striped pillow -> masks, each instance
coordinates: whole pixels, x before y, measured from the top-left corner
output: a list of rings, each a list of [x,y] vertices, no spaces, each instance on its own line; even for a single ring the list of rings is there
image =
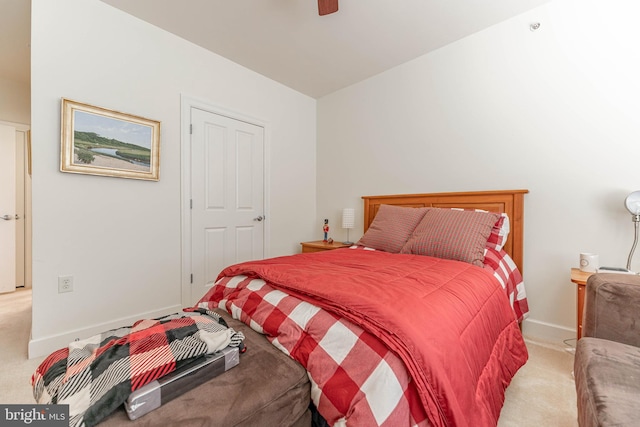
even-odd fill
[[[403,247],[416,227],[420,222],[429,208],[419,208],[395,206],[381,204],[374,219],[366,232],[356,244],[392,253],[398,253]]]
[[[500,217],[494,226],[492,230],[486,246],[497,251],[499,251],[503,248],[506,243],[510,230],[510,224],[508,215],[505,213],[501,213]]]
[[[433,208],[428,210],[401,251],[401,253],[408,253],[462,261],[481,267],[484,265],[484,251],[493,228],[500,218],[500,214],[477,211],[437,208]]]

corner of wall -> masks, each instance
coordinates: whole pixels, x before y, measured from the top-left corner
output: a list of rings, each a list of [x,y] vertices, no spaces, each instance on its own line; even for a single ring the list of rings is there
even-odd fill
[[[522,328],[524,336],[535,341],[542,341],[560,346],[566,346],[565,341],[576,338],[576,330],[562,326],[548,323],[533,319],[526,319],[523,323]]]

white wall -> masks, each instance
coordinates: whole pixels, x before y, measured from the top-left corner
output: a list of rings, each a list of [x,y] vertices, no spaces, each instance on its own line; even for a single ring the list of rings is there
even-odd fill
[[[267,214],[270,239],[269,255],[289,254],[299,250],[299,241],[313,238],[315,210],[316,101],[96,0],[32,0],[32,86],[33,188],[33,317],[30,357],[36,356],[66,345],[75,337],[86,336],[145,316],[175,311],[180,307],[181,269],[180,96],[184,94],[269,123],[270,210]],[[60,101],[63,97],[161,121],[160,182],[154,182],[61,173],[59,169],[60,143]],[[57,293],[57,278],[61,275],[74,275],[74,292],[61,294]]]
[[[23,124],[30,124],[30,107],[29,103],[30,97],[30,85],[24,83],[0,78],[0,121]]]
[[[336,237],[343,238],[344,231],[338,228],[341,207],[358,207],[359,230],[351,234],[356,239],[362,232],[362,195],[498,189],[530,189],[525,199],[525,281],[531,313],[523,331],[532,337],[555,340],[575,337],[575,286],[570,281],[570,268],[577,267],[580,251],[599,252],[602,265],[624,266],[633,238],[633,225],[622,203],[629,192],[640,189],[638,166],[640,155],[640,27],[636,21],[640,8],[634,0],[557,0],[483,31],[382,74],[318,100],[318,217],[328,217],[336,227]],[[532,22],[541,22],[541,28],[533,33],[529,27]],[[640,271],[640,252],[632,267]]]

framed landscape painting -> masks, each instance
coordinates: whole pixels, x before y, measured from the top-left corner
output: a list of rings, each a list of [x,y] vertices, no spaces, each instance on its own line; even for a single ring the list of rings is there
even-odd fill
[[[61,112],[61,162],[60,171],[65,172],[137,179],[159,181],[159,158],[160,122],[103,108],[81,103],[63,98]]]

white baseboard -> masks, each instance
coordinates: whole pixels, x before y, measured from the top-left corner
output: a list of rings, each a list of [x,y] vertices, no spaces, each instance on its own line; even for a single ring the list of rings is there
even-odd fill
[[[138,320],[142,319],[157,318],[166,315],[183,311],[181,305],[174,305],[160,309],[117,319],[107,322],[69,331],[64,333],[59,334],[36,339],[30,338],[28,348],[28,357],[30,359],[47,355],[61,348],[67,347],[69,343],[77,339],[84,339],[102,332],[124,326],[131,325]]]
[[[535,341],[547,342],[561,346],[563,346],[565,341],[571,339],[576,339],[576,331],[575,329],[531,319],[526,319],[523,323],[522,327],[523,333],[525,337]]]

